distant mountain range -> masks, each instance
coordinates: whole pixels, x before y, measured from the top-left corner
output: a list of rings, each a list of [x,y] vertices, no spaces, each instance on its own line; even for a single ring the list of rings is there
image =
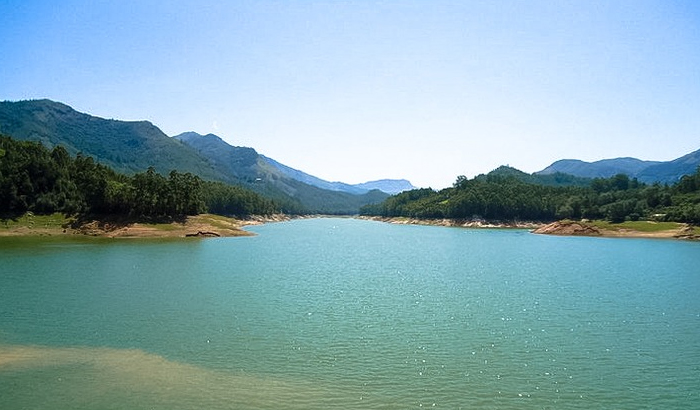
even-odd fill
[[[677,182],[682,176],[694,173],[700,165],[700,149],[674,160],[665,162],[655,161],[645,161],[628,157],[602,160],[593,162],[588,162],[571,159],[559,160],[535,174],[546,175],[557,173],[564,173],[586,178],[607,178],[619,174],[625,174],[646,183],[658,183],[671,184]]]
[[[76,111],[67,105],[49,100],[33,100],[14,102],[0,102],[0,133],[22,140],[38,141],[50,148],[61,144],[73,155],[82,153],[120,172],[131,174],[144,171],[150,167],[164,175],[175,169],[182,172],[190,172],[206,179],[241,185],[288,205],[288,209],[309,212],[340,214],[355,214],[362,205],[380,202],[390,195],[416,188],[406,180],[381,180],[358,184],[326,181],[280,163],[259,153],[253,148],[232,146],[216,135],[187,132],[171,138],[149,121],[123,121],[100,118]],[[525,178],[530,182],[551,185],[586,185],[584,178],[609,177],[623,173],[647,183],[674,183],[684,175],[691,174],[700,166],[700,149],[672,161],[644,161],[633,158],[620,158],[589,162],[568,159],[557,161],[548,167],[530,176],[506,167],[499,169],[497,173]]]
[[[172,138],[188,146],[210,161],[215,166],[223,168],[225,172],[255,188],[262,194],[281,200],[285,196],[298,199],[305,206],[324,213],[356,213],[361,206],[370,203],[379,202],[388,197],[388,193],[377,190],[353,190],[329,189],[324,186],[330,183],[309,175],[305,178],[298,179],[297,174],[284,171],[292,169],[259,154],[253,148],[232,146],[219,137],[213,134],[201,135],[194,132],[186,132]],[[300,171],[294,171],[299,174],[306,175]],[[308,183],[312,178],[314,183]]]
[[[379,190],[392,195],[405,191],[417,188],[411,184],[408,180],[402,179],[385,179],[357,184],[348,184],[341,182],[330,182],[324,180],[287,166],[267,157],[262,156],[268,162],[286,175],[294,179],[317,187],[334,191],[340,191],[357,194],[361,194],[366,193],[372,190]]]
[[[296,169],[286,166],[273,159],[257,153],[253,148],[231,146],[218,136],[214,134],[201,135],[195,132],[186,132],[173,137],[191,147],[207,158],[213,163],[225,167],[227,172],[249,182],[254,182],[258,179],[268,179],[273,175],[281,174],[300,182],[326,190],[344,192],[356,195],[364,195],[373,190],[378,190],[391,195],[416,188],[408,181],[387,179],[352,185],[341,182],[329,182]]]
[[[169,137],[149,121],[123,121],[100,118],[76,111],[67,105],[49,100],[33,100],[14,102],[0,102],[0,133],[22,140],[38,141],[49,148],[62,144],[72,156],[81,153],[120,172],[130,174],[144,171],[150,167],[164,175],[175,169],[182,172],[190,172],[206,179],[241,185],[286,204],[297,211],[339,214],[356,214],[364,204],[380,202],[390,195],[377,189],[339,183],[335,190],[316,185],[331,184],[317,178],[314,185],[294,178],[294,174],[280,169],[285,166],[257,153],[253,148],[232,146],[213,134],[203,136],[192,132],[181,134],[174,138]],[[387,182],[385,189],[396,189]]]

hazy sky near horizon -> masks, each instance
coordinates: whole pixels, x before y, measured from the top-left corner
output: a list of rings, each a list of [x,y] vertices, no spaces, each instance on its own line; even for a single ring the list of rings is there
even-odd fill
[[[439,188],[451,185],[458,175],[475,176],[506,164],[528,172],[539,171],[560,158],[591,160],[627,156],[648,160],[670,160],[700,148],[700,2],[694,0],[450,1],[64,1],[4,0],[0,2],[0,100],[51,98],[93,115],[123,120],[149,120],[171,136],[187,131],[215,133],[233,145],[252,147],[268,157],[326,180],[356,183],[383,178],[407,178],[416,186]]]

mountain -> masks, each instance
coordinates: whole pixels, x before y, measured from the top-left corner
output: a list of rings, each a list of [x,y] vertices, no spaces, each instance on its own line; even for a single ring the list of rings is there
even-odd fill
[[[340,214],[355,214],[362,205],[383,201],[389,195],[379,191],[366,191],[359,195],[323,189],[290,178],[273,166],[252,148],[231,146],[213,134],[204,136],[194,133],[184,133],[175,138],[169,137],[149,121],[123,121],[101,118],[81,113],[62,103],[49,100],[31,100],[15,102],[0,102],[0,133],[19,140],[38,141],[50,149],[58,145],[65,147],[71,155],[82,153],[119,172],[130,174],[146,171],[150,166],[163,175],[175,170],[196,174],[204,179],[241,185],[278,201],[289,212],[302,212]]]
[[[407,190],[411,190],[416,188],[408,181],[404,179],[397,180],[391,179],[385,179],[357,184],[349,184],[341,182],[331,182],[324,180],[287,166],[267,157],[262,156],[265,160],[287,176],[294,179],[317,187],[334,191],[341,191],[356,194],[363,194],[373,190],[378,190],[393,195]]]
[[[700,163],[700,149],[677,159],[665,162],[655,161],[645,161],[628,157],[603,160],[592,162],[568,159],[556,161],[546,168],[534,174],[547,175],[559,172],[587,178],[608,178],[618,174],[625,174],[646,183],[653,183],[657,182],[671,184],[677,182],[682,176],[694,173]]]
[[[234,178],[212,164],[188,146],[170,138],[158,128],[148,121],[121,121],[104,119],[79,112],[64,104],[48,100],[34,100],[14,102],[0,102],[0,133],[8,135],[16,139],[38,141],[49,149],[61,144],[72,156],[80,152],[93,157],[99,162],[110,167],[119,172],[130,174],[145,170],[152,165],[159,173],[166,174],[175,168],[183,172],[190,172],[206,179],[236,182]]]
[[[644,169],[637,174],[637,178],[643,182],[652,182],[657,181],[665,183],[672,183],[676,182],[684,175],[692,174],[697,170],[700,165],[700,149],[690,153],[674,160],[666,162],[662,162],[648,167]]]
[[[370,190],[377,189],[387,193],[393,195],[406,191],[417,189],[417,187],[413,186],[408,180],[402,179],[380,179],[382,180],[371,181],[354,185],[356,187]]]
[[[542,175],[552,174],[556,172],[559,172],[582,177],[591,178],[608,178],[618,174],[622,174],[635,175],[642,170],[652,165],[658,164],[658,162],[650,161],[644,161],[634,158],[625,157],[625,158],[608,159],[592,162],[588,162],[572,159],[565,159],[557,161],[546,168],[536,173]]]
[[[340,191],[355,194],[364,194],[370,191],[369,189],[365,189],[341,182],[330,182],[305,173],[302,171],[289,167],[263,155],[264,160],[269,164],[274,167],[280,172],[288,177],[301,182],[324,189],[335,191]]]
[[[213,134],[201,135],[194,132],[185,132],[172,138],[183,143],[196,151],[210,162],[221,168],[227,173],[247,182],[253,182],[264,173],[265,163],[261,162],[260,155],[252,148],[231,146],[219,137]]]
[[[336,189],[332,184],[284,165],[259,154],[252,148],[232,146],[219,137],[213,134],[201,135],[194,132],[186,132],[173,138],[186,144],[217,166],[223,168],[228,173],[249,184],[250,188],[279,200],[286,196],[298,201],[305,208],[314,212],[352,214],[359,212],[359,208],[364,205],[381,201],[387,198],[388,194],[375,190],[357,190],[350,192]]]
[[[479,175],[474,179],[487,179],[494,176],[509,177],[513,177],[521,181],[526,183],[547,186],[559,187],[564,186],[589,186],[591,182],[591,178],[580,177],[570,174],[561,172],[557,172],[546,174],[529,174],[512,167],[506,166],[501,166],[485,175]]]

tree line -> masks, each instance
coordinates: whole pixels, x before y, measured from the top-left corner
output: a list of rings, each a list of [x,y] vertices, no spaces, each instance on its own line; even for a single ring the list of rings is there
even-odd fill
[[[621,174],[608,178],[598,178],[591,180],[587,186],[556,186],[540,184],[524,180],[518,176],[493,172],[486,175],[480,175],[470,180],[463,176],[458,177],[453,186],[442,190],[420,189],[404,192],[389,198],[382,203],[363,207],[361,213],[365,215],[398,217],[504,220],[550,221],[564,219],[604,219],[614,223],[644,219],[682,222],[700,224],[700,167],[695,174],[685,176],[675,185],[645,184]]]
[[[6,136],[0,136],[0,214],[5,216],[22,214],[29,211],[44,214],[57,212],[69,215],[120,215],[138,219],[170,219],[207,212],[242,216],[254,214],[264,215],[280,211],[275,203],[247,189],[218,182],[205,181],[195,175],[174,170],[166,176],[159,174],[151,167],[147,171],[130,176],[116,172],[110,168],[94,161],[92,157],[79,154],[72,158],[63,146],[57,146],[50,150],[37,142],[15,140]]]

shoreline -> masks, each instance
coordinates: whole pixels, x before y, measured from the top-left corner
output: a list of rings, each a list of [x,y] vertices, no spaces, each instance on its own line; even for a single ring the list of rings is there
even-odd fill
[[[74,221],[64,217],[62,221],[52,220],[48,222],[43,218],[29,214],[22,217],[24,222],[11,225],[5,220],[5,226],[0,225],[0,237],[78,237],[123,238],[175,238],[206,237],[229,237],[252,236],[256,235],[243,229],[245,226],[259,225],[264,223],[285,221],[291,219],[284,215],[255,216],[245,219],[209,214],[203,214],[186,217],[183,222],[178,221],[163,223],[130,222],[107,220],[91,220],[76,227],[72,226]]]
[[[291,216],[280,214],[265,216],[251,216],[245,219],[209,214],[202,214],[185,218],[185,220],[165,223],[149,223],[107,220],[92,220],[74,227],[74,220],[61,216],[37,216],[28,213],[10,226],[9,220],[4,220],[5,227],[0,221],[0,237],[89,237],[112,238],[156,238],[229,237],[254,236],[255,234],[245,230],[246,226],[260,225],[265,223],[282,222],[299,218],[342,217],[404,225],[415,225],[480,229],[523,229],[535,234],[562,236],[581,236],[615,238],[646,238],[688,240],[700,241],[700,228],[680,223],[666,224],[660,228],[671,227],[667,229],[656,229],[657,222],[645,222],[655,229],[645,230],[632,229],[623,223],[618,225],[595,223],[588,221],[570,221],[566,220],[547,223],[528,221],[499,221],[448,219],[427,219],[402,217],[350,216],[331,216],[323,215],[301,216]]]
[[[613,228],[602,227],[588,221],[572,221],[564,220],[550,223],[532,231],[532,233],[537,234],[565,236],[581,236],[615,238],[650,238],[655,239],[700,240],[700,231],[689,224],[675,223],[674,228],[665,229],[641,230],[628,228],[623,225],[616,226]],[[645,221],[652,226],[657,225],[657,222]]]
[[[366,216],[358,216],[357,219],[376,221],[394,224],[409,225],[416,225],[465,228],[486,229],[525,229],[534,230],[546,225],[545,223],[529,221],[490,221],[475,219],[476,220],[460,219],[450,219],[446,218],[434,219],[428,219],[404,217],[388,217]]]
[[[548,223],[529,221],[511,221],[507,222],[499,221],[471,220],[439,219],[426,219],[403,217],[383,217],[359,216],[358,219],[370,220],[394,224],[436,226],[481,229],[526,229],[535,234],[561,236],[580,236],[614,238],[645,238],[687,240],[700,240],[700,229],[681,223],[676,223],[674,228],[668,229],[645,231],[627,228],[623,225],[612,228],[602,228],[590,222],[580,221],[559,221]],[[657,222],[647,222],[652,225]]]

